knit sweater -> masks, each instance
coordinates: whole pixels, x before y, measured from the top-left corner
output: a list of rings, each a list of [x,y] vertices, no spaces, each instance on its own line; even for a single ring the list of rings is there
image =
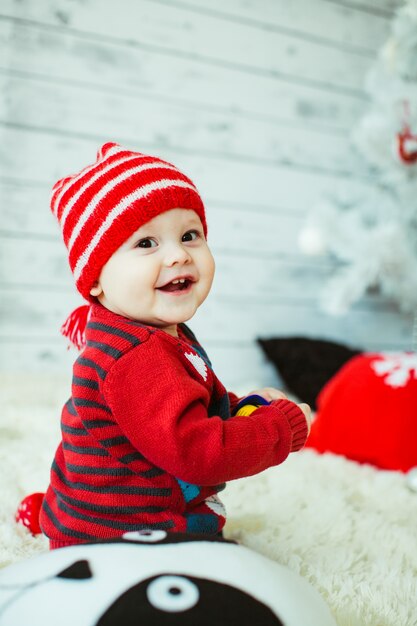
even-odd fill
[[[250,416],[231,416],[239,398],[227,392],[214,373],[207,355],[187,326],[180,324],[178,339],[160,329],[142,324],[115,314],[100,305],[93,305],[86,332],[86,347],[74,364],[71,397],[63,408],[61,421],[62,439],[52,464],[50,481],[40,515],[41,528],[50,541],[51,548],[118,536],[126,532],[148,528],[187,532],[218,533],[225,523],[225,513],[216,495],[227,481],[254,474],[283,461],[289,453],[303,447],[307,434],[306,420],[297,405],[287,400],[280,400],[259,408]]]

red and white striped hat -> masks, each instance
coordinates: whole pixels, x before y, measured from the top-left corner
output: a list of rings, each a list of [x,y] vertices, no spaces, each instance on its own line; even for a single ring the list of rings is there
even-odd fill
[[[99,276],[103,267],[115,251],[141,226],[163,212],[176,208],[193,209],[201,219],[205,235],[207,228],[203,203],[194,183],[173,165],[159,158],[128,150],[115,143],[105,143],[98,152],[96,161],[79,172],[59,180],[52,189],[51,208],[61,227],[65,244],[69,253],[69,263],[74,276],[77,289],[88,300],[95,300],[90,295],[90,290]]]

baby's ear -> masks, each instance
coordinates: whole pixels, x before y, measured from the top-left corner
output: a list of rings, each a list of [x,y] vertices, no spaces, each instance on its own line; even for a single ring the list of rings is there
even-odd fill
[[[94,297],[97,297],[102,294],[102,289],[98,281],[95,281],[95,282],[90,290],[90,295]]]

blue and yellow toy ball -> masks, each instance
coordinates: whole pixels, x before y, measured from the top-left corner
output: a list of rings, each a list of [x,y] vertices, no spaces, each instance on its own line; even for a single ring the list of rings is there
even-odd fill
[[[239,416],[247,416],[252,414],[255,410],[261,406],[270,404],[270,402],[258,395],[254,394],[244,398],[238,403],[234,412],[234,415]]]

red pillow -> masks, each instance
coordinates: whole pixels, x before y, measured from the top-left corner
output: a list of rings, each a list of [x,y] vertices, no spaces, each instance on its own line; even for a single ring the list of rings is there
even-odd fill
[[[323,388],[318,397],[316,418],[313,423],[307,445],[321,452],[329,451],[359,462],[369,463],[383,469],[407,471],[417,465],[417,353],[362,354],[351,359],[333,376]]]

